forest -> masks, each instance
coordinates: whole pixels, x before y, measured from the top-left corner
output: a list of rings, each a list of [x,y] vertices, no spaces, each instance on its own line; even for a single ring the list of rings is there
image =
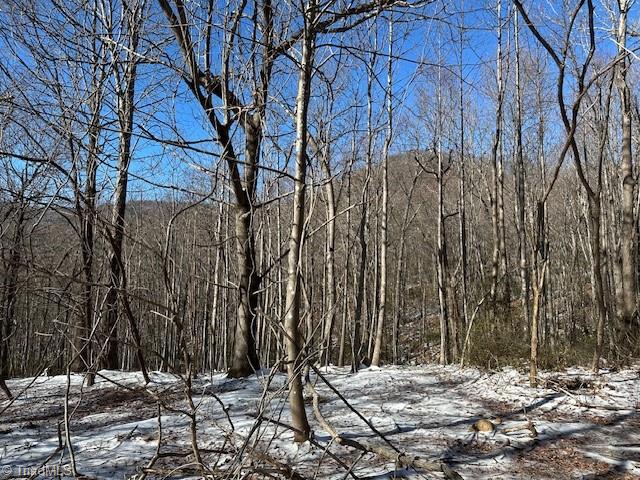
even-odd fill
[[[639,172],[634,159],[640,154],[639,5],[625,0],[0,0],[0,478],[495,478],[637,478],[640,474]]]

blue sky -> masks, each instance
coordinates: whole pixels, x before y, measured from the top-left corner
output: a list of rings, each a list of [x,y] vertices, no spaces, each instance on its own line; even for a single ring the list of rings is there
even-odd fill
[[[395,13],[393,89],[396,126],[392,151],[396,152],[429,145],[433,132],[429,119],[436,94],[438,74],[451,84],[448,90],[444,89],[451,149],[457,135],[457,87],[461,55],[465,101],[470,103],[469,118],[475,123],[468,128],[477,154],[485,153],[492,134],[494,109],[492,97],[495,87],[496,17],[495,2],[456,0],[442,10],[439,5],[403,14]],[[131,166],[130,198],[164,197],[173,191],[162,186],[194,187],[198,177],[205,185],[208,181],[198,167],[215,170],[219,161],[215,156],[180,149],[146,138],[143,128],[161,139],[198,141],[196,148],[213,153],[218,151],[211,129],[202,112],[176,73],[164,66],[142,64],[139,69],[137,123],[134,159]],[[376,25],[371,21],[350,33],[320,37],[316,64],[321,66],[315,77],[311,109],[311,130],[317,135],[314,117],[328,119],[329,97],[336,101],[331,109],[336,171],[343,167],[354,140],[361,150],[365,142],[367,74],[376,33],[379,52],[372,70],[377,78],[373,88],[374,125],[379,129],[376,146],[378,152],[386,119],[383,112],[386,80],[387,24],[385,18],[379,18]],[[295,62],[284,57],[275,66],[267,134],[278,136],[264,141],[265,164],[274,168],[285,168],[286,155],[293,142],[292,108],[297,80]],[[531,17],[555,45],[559,41],[554,35],[566,20],[560,9],[561,1],[524,2]],[[610,58],[615,52],[615,45],[610,38],[611,19],[600,1],[595,4],[599,55]],[[112,132],[105,154],[109,154],[101,171],[102,182],[105,188],[102,199],[107,201],[114,178],[116,138]],[[550,106],[554,118],[550,130],[550,142],[558,142],[562,138],[553,104],[553,84],[556,72],[548,61]],[[525,54],[541,50],[521,21],[521,41]],[[174,42],[164,44],[164,61],[173,57],[176,65],[182,64]],[[251,76],[249,71],[241,71],[242,61],[250,52],[243,51],[233,66],[238,69],[241,83]],[[514,48],[510,27],[504,31],[504,48],[507,53]],[[571,47],[581,54],[580,39],[583,34],[578,30]],[[165,21],[153,2],[152,22]],[[514,10],[509,1],[503,0],[503,18]],[[459,27],[464,21],[464,43],[459,43]],[[237,130],[237,150],[241,152],[242,134]],[[632,11],[631,24],[638,19],[637,6]],[[289,53],[293,59],[298,53],[295,45]],[[548,15],[560,25],[548,24]],[[282,8],[276,13],[291,12],[291,8]],[[242,95],[247,89],[237,88],[236,93]],[[212,47],[212,57],[220,52]],[[358,118],[354,135],[354,115]],[[213,36],[220,40],[220,29]],[[572,85],[570,77],[567,83],[569,90]],[[32,60],[23,55],[27,64]]]

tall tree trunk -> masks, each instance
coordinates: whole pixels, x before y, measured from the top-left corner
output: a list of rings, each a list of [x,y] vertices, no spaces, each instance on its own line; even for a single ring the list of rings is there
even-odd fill
[[[256,270],[255,259],[255,248],[251,222],[253,218],[250,206],[237,205],[235,215],[236,251],[236,257],[239,279],[238,283],[239,299],[237,310],[232,362],[228,375],[233,378],[250,376],[259,368],[259,361],[256,349],[256,333],[257,321],[256,316],[259,304],[258,290],[260,281]]]
[[[276,54],[273,44],[273,12],[271,0],[265,0],[261,6],[261,25],[255,24],[254,28],[261,33],[261,63],[257,69],[256,88],[252,93],[254,109],[241,104],[239,98],[229,88],[231,50],[237,38],[235,27],[225,33],[225,40],[221,54],[221,75],[212,74],[210,61],[212,52],[206,51],[204,70],[200,69],[192,41],[184,0],[174,0],[176,13],[167,0],[158,1],[169,22],[188,68],[190,78],[185,79],[188,86],[200,104],[216,134],[216,141],[222,149],[221,158],[225,160],[229,169],[231,185],[235,196],[236,261],[238,268],[238,301],[236,311],[236,323],[232,363],[228,373],[229,377],[241,377],[250,375],[260,367],[256,347],[256,318],[259,302],[260,276],[256,269],[254,230],[255,212],[255,196],[257,185],[260,150],[266,116],[266,107],[273,63]],[[231,139],[233,123],[232,118],[236,116],[245,136],[245,153],[242,161],[237,156]],[[223,104],[224,120],[219,119],[213,102],[212,95],[220,99]],[[209,22],[206,27],[207,45],[211,45],[212,26]],[[235,14],[240,19],[246,3]],[[240,172],[239,165],[244,165],[244,179]]]
[[[515,43],[516,65],[515,80],[517,108],[516,123],[516,166],[515,170],[516,180],[517,233],[518,233],[521,292],[521,304],[523,317],[524,329],[526,331],[530,328],[529,283],[529,274],[527,262],[526,227],[526,198],[525,171],[522,136],[522,93],[520,71],[519,24],[519,16],[516,10],[514,19],[515,31]]]
[[[444,177],[446,173],[443,154],[443,138],[444,134],[443,121],[444,112],[442,86],[442,67],[438,67],[437,105],[436,148],[435,154],[437,158],[437,169],[435,173],[438,191],[437,250],[436,254],[437,272],[437,283],[440,314],[440,349],[439,360],[441,364],[448,364],[452,359],[452,337],[455,338],[456,329],[451,315],[450,288],[448,257],[448,250],[446,230],[445,197],[445,182]],[[450,155],[447,170],[451,163]]]
[[[95,239],[97,180],[99,141],[101,130],[101,111],[104,95],[104,84],[106,77],[106,73],[102,65],[104,58],[104,49],[95,46],[91,73],[93,90],[90,102],[91,119],[88,128],[89,141],[87,147],[86,173],[85,186],[83,196],[79,190],[79,185],[76,186],[76,203],[80,225],[80,234],[83,280],[82,306],[74,339],[74,345],[77,356],[75,363],[72,367],[75,371],[87,371],[84,383],[88,386],[93,385],[95,378],[94,373],[90,367],[92,363],[92,338],[94,323],[93,291],[94,277],[93,272]]]
[[[139,38],[139,26],[141,12],[137,6],[127,7],[125,22],[129,40],[123,71],[116,71],[116,80],[119,135],[118,172],[113,198],[111,221],[111,231],[107,232],[111,249],[109,261],[109,285],[105,303],[106,307],[105,328],[107,337],[104,362],[105,369],[117,369],[121,366],[118,348],[118,323],[120,312],[118,298],[123,285],[124,259],[123,254],[128,177],[131,158],[131,146],[133,122],[135,107],[134,100],[137,76],[137,66],[139,59],[136,52]],[[119,53],[114,49],[114,56]]]
[[[326,269],[326,299],[325,303],[326,309],[326,318],[324,328],[322,346],[321,348],[323,353],[321,361],[324,365],[329,365],[331,360],[332,335],[335,323],[337,306],[335,262],[336,224],[336,198],[330,163],[328,141],[322,147],[322,152],[320,158],[326,179],[325,189],[326,201],[327,230],[326,237],[325,253]]]
[[[84,192],[84,198],[77,198],[78,212],[80,219],[80,228],[83,278],[82,313],[78,320],[78,324],[74,338],[74,345],[77,356],[73,366],[74,371],[84,371],[91,365],[91,334],[93,326],[93,290],[94,232],[96,212],[96,194],[97,158],[98,140],[100,128],[99,124],[100,118],[101,94],[95,92],[92,110],[92,118],[89,129],[89,143],[87,149],[86,182]],[[86,380],[89,385],[93,384],[92,374],[90,372]],[[77,196],[81,197],[77,191]]]
[[[375,341],[371,364],[379,367],[381,354],[385,320],[387,307],[387,261],[389,189],[388,174],[389,151],[392,139],[393,131],[393,106],[392,99],[393,77],[392,73],[393,61],[393,19],[391,15],[389,19],[388,44],[388,61],[386,94],[387,102],[386,110],[387,112],[387,126],[382,155],[383,156],[382,175],[382,200],[380,248],[379,299]]]
[[[215,259],[213,269],[213,296],[209,321],[212,339],[210,349],[210,368],[213,370],[219,367],[220,363],[218,360],[225,347],[226,340],[224,335],[220,335],[220,332],[224,333],[227,320],[225,315],[219,315],[220,293],[220,273],[222,269],[221,262],[224,252],[224,244],[222,240],[222,232],[223,218],[225,213],[224,208],[224,203],[220,201],[217,212],[215,247]]]
[[[285,321],[287,352],[287,369],[289,384],[289,398],[295,442],[304,442],[308,440],[310,431],[303,396],[301,375],[304,364],[303,359],[302,340],[299,333],[301,292],[301,254],[304,243],[304,233],[307,149],[307,125],[314,43],[310,14],[311,6],[307,6],[304,19],[305,29],[302,41],[302,52],[296,101],[296,165],[294,181],[293,214],[289,243]]]
[[[440,309],[440,349],[439,360],[441,364],[446,364],[451,361],[450,352],[450,338],[449,313],[447,293],[448,273],[448,262],[445,225],[444,198],[444,173],[442,153],[439,148],[437,153],[438,161],[438,173],[437,177],[438,185],[438,219],[437,228],[438,232],[437,249],[437,272],[438,294]]]
[[[18,288],[20,265],[22,256],[25,215],[25,207],[23,193],[22,191],[17,201],[18,211],[10,247],[8,259],[4,262],[6,267],[6,272],[2,284],[2,290],[3,296],[1,305],[2,309],[0,320],[0,388],[8,399],[13,399],[11,392],[6,383],[9,373],[9,364],[10,352],[9,341],[12,335],[15,318],[15,308],[18,296]]]
[[[410,216],[411,209],[413,202],[413,197],[421,171],[419,168],[413,178],[411,186],[409,190],[403,216],[399,241],[395,283],[394,301],[393,338],[393,362],[398,363],[401,357],[399,340],[400,334],[400,319],[402,314],[403,304],[403,294],[402,287],[404,283],[403,280],[406,276],[405,265],[405,255],[407,231],[411,221]]]
[[[637,304],[637,297],[636,266],[637,261],[636,236],[636,228],[634,220],[634,202],[635,180],[633,172],[632,143],[632,125],[631,94],[627,80],[627,72],[630,66],[629,55],[626,48],[627,38],[627,17],[631,2],[627,0],[618,0],[619,12],[619,19],[617,36],[618,54],[622,57],[618,62],[616,68],[616,81],[620,97],[621,113],[622,147],[622,156],[620,166],[622,181],[622,233],[621,238],[622,283],[623,297],[622,322],[624,326],[628,327],[636,316]]]
[[[530,385],[533,389],[537,386],[538,366],[538,348],[539,334],[538,329],[539,321],[538,323],[541,295],[543,288],[545,279],[547,263],[545,259],[543,261],[540,274],[537,283],[534,284],[533,291],[532,320],[530,331],[530,368],[529,375]]]
[[[462,318],[462,331],[466,329],[469,321],[468,308],[468,282],[469,278],[468,269],[467,229],[466,208],[466,193],[465,148],[465,119],[464,96],[464,69],[463,65],[464,33],[464,14],[461,12],[460,41],[459,84],[459,89],[460,141],[459,187],[459,200],[458,205],[459,213],[458,217],[459,221],[459,245],[461,261]]]
[[[358,267],[358,274],[356,284],[356,294],[352,335],[352,358],[351,371],[357,371],[363,358],[362,347],[363,343],[361,337],[363,333],[363,314],[365,299],[365,290],[368,256],[367,233],[369,222],[369,185],[371,177],[371,167],[373,152],[373,80],[372,74],[369,72],[367,84],[367,132],[366,171],[361,193],[361,201],[362,211],[357,233],[360,249],[360,255]],[[377,57],[375,48],[370,63],[375,66]]]
[[[591,273],[594,290],[594,299],[596,311],[596,344],[592,364],[592,369],[597,372],[599,367],[601,357],[603,352],[605,323],[606,319],[606,308],[604,298],[604,290],[602,272],[602,255],[600,238],[601,232],[601,219],[600,198],[590,195],[588,197],[588,216],[590,239],[592,255],[592,268]]]
[[[253,93],[254,102],[258,110],[252,115],[247,115],[242,124],[245,135],[245,157],[244,182],[240,181],[237,160],[234,154],[227,156],[232,175],[232,180],[237,203],[236,216],[237,260],[239,275],[239,289],[240,297],[237,312],[233,359],[229,373],[229,377],[243,377],[251,374],[260,367],[256,347],[257,309],[259,305],[259,293],[261,280],[257,268],[253,224],[255,220],[254,206],[257,184],[261,145],[263,136],[263,127],[266,121],[266,107],[273,63],[273,13],[271,0],[266,0],[262,6],[263,23],[261,27],[263,35],[262,50],[263,59],[259,72],[258,86]],[[227,130],[222,137],[224,147],[229,154],[232,150]],[[231,106],[237,109],[237,105],[229,105],[229,94],[222,89],[222,96],[228,112]],[[228,55],[223,62],[223,82],[227,83],[228,69]]]
[[[596,50],[596,42],[593,0],[587,0],[586,5],[589,45],[581,65],[577,69],[578,73],[575,84],[578,87],[569,113],[565,99],[565,77],[569,50],[565,48],[559,55],[535,26],[527,14],[520,0],[513,1],[531,32],[548,53],[558,69],[557,90],[558,105],[567,138],[561,152],[554,179],[545,192],[544,199],[546,200],[567,152],[571,150],[578,178],[586,192],[588,203],[588,220],[592,254],[592,282],[594,290],[594,301],[597,312],[597,345],[594,353],[593,368],[597,370],[602,350],[606,312],[602,281],[602,269],[600,239],[601,221],[600,202],[602,186],[602,169],[604,153],[607,141],[609,110],[611,90],[606,100],[604,119],[599,126],[600,140],[596,184],[595,188],[591,187],[585,168],[587,161],[587,148],[584,149],[584,158],[582,157],[575,138],[581,104],[588,87],[586,77]],[[586,3],[582,0],[574,8],[566,30],[564,44],[569,46],[575,21]]]
[[[538,365],[538,356],[540,332],[539,331],[541,308],[546,282],[548,258],[546,235],[545,211],[546,207],[546,195],[543,199],[538,201],[536,207],[535,223],[533,227],[535,234],[535,242],[532,246],[532,270],[531,275],[533,287],[533,295],[530,330],[530,365],[529,378],[531,387],[537,387]],[[541,154],[540,158],[542,163],[545,155]],[[543,132],[539,130],[540,137],[543,137]]]
[[[350,246],[351,234],[351,210],[349,209],[346,214],[346,231],[344,243],[345,257],[343,282],[344,288],[342,307],[341,330],[340,334],[338,358],[338,366],[341,367],[345,365],[345,357],[347,334],[347,329],[348,319],[350,318],[349,299],[350,269],[352,252]],[[352,182],[351,173],[356,153],[355,147],[356,141],[355,128],[352,140],[352,153],[350,157],[350,162],[346,181],[347,183],[347,204],[351,206],[352,190]]]
[[[493,247],[491,269],[491,292],[492,308],[496,311],[498,296],[498,282],[506,280],[499,277],[503,255],[501,249],[503,242],[502,227],[504,223],[504,212],[502,204],[502,186],[503,176],[501,154],[501,143],[503,116],[504,83],[502,72],[502,0],[497,1],[497,11],[498,25],[497,30],[498,38],[496,58],[496,77],[497,91],[496,106],[495,129],[491,154],[492,174],[492,189],[491,196],[492,218],[492,233]]]

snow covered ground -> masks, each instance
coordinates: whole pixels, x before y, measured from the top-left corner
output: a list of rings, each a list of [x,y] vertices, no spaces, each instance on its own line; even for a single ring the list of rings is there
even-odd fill
[[[369,368],[354,374],[339,368],[326,369],[326,378],[365,419],[398,449],[431,461],[443,460],[465,479],[489,479],[640,478],[640,382],[638,368],[595,375],[579,369],[541,374],[545,388],[529,389],[526,375],[511,368],[488,374],[472,368],[430,366]],[[152,373],[152,383],[145,388],[140,373],[101,371],[93,388],[82,388],[82,377],[72,374],[69,392],[69,429],[77,472],[90,478],[127,478],[145,473],[147,478],[201,477],[193,454],[190,412],[195,411],[197,445],[211,478],[422,478],[443,478],[443,473],[399,468],[387,459],[339,445],[319,425],[310,402],[307,411],[314,434],[312,441],[301,445],[293,444],[286,402],[286,376],[266,371],[247,380],[230,380],[222,374],[198,376],[193,385],[193,410],[185,396],[184,384],[178,377],[164,373]],[[66,376],[15,379],[8,383],[17,400],[0,402],[0,478],[27,477],[51,478],[71,474],[71,454],[65,446],[65,410]],[[344,438],[389,447],[338,395],[312,373],[324,417]],[[469,429],[480,418],[491,419],[497,426],[495,433],[475,433]]]

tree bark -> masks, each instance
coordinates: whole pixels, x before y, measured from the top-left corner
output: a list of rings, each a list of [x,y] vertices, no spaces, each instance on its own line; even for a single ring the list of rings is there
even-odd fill
[[[460,41],[459,84],[459,91],[460,139],[459,189],[459,200],[458,205],[459,213],[458,217],[459,223],[459,243],[461,267],[462,320],[462,331],[466,329],[469,321],[468,306],[468,284],[469,276],[468,272],[469,268],[467,241],[466,193],[465,146],[465,119],[464,96],[464,75],[463,56],[464,34],[464,14],[461,12]]]
[[[92,335],[94,323],[93,292],[94,277],[93,272],[95,240],[97,180],[99,140],[101,129],[101,109],[103,101],[105,73],[101,66],[103,55],[102,49],[94,54],[94,64],[91,71],[93,83],[93,90],[90,103],[91,118],[88,129],[89,140],[87,147],[86,174],[84,193],[80,193],[78,184],[76,187],[76,202],[80,226],[80,234],[83,280],[82,306],[74,338],[74,348],[77,355],[76,360],[72,366],[73,371],[86,371],[92,364]],[[94,385],[94,372],[88,371],[84,381],[87,386]]]
[[[392,99],[393,77],[392,73],[393,61],[393,18],[389,17],[388,50],[387,88],[386,96],[387,100],[387,126],[382,155],[383,156],[382,175],[382,208],[380,226],[381,231],[380,242],[379,301],[377,316],[375,343],[371,362],[372,366],[379,366],[380,362],[387,306],[387,261],[388,227],[389,189],[388,173],[389,151],[393,134],[393,106]]]
[[[262,24],[254,28],[262,33],[262,60],[259,66],[255,89],[252,93],[255,110],[246,107],[229,88],[229,69],[230,49],[234,42],[236,33],[233,27],[226,35],[224,47],[221,53],[221,75],[215,75],[211,72],[210,57],[211,51],[206,53],[204,71],[200,69],[194,49],[183,0],[174,0],[177,16],[167,0],[158,0],[169,22],[188,68],[190,77],[186,81],[194,96],[200,104],[216,134],[216,141],[222,149],[221,158],[226,161],[230,174],[232,187],[235,197],[236,260],[238,268],[238,302],[236,310],[236,325],[232,363],[228,373],[229,377],[242,377],[250,375],[260,367],[256,347],[256,319],[261,279],[256,269],[255,244],[253,226],[255,218],[255,194],[257,186],[260,151],[266,114],[266,107],[273,62],[276,54],[273,43],[273,12],[271,0],[265,0],[262,6]],[[232,125],[231,116],[236,115],[245,135],[245,155],[241,162],[237,156],[231,140]],[[213,102],[212,94],[223,102],[224,122],[218,118]],[[244,178],[242,178],[239,167],[240,163],[244,165]],[[211,25],[207,25],[207,34],[211,36]],[[239,19],[242,11],[234,13]]]
[[[232,362],[228,375],[233,378],[250,376],[260,367],[256,349],[256,330],[257,322],[256,315],[259,304],[258,290],[260,281],[255,266],[255,247],[251,224],[252,218],[251,207],[247,208],[236,206],[235,218],[236,248],[236,256],[239,278],[238,284],[239,292],[239,299],[237,310]]]
[[[444,197],[444,182],[443,177],[444,173],[443,164],[442,153],[439,149],[437,153],[438,161],[438,173],[437,177],[438,185],[438,220],[437,227],[438,231],[437,250],[437,272],[438,294],[440,309],[440,349],[439,360],[442,365],[451,362],[450,347],[449,309],[447,294],[448,272],[448,261],[445,226]]]
[[[413,178],[412,183],[407,196],[407,203],[404,210],[399,241],[395,283],[393,329],[392,333],[393,339],[393,362],[398,363],[401,357],[399,337],[400,337],[400,321],[404,304],[403,299],[403,280],[406,275],[405,266],[405,255],[407,231],[411,221],[410,216],[411,207],[413,203],[413,197],[421,171],[419,168]]]
[[[332,336],[335,323],[337,306],[335,263],[336,225],[336,198],[330,163],[330,159],[328,154],[330,146],[327,144],[322,145],[322,153],[318,152],[320,155],[320,161],[326,177],[325,191],[326,199],[326,207],[327,227],[325,251],[326,271],[326,316],[323,335],[321,362],[325,365],[329,365],[331,361]]]
[[[9,250],[9,255],[5,262],[6,270],[5,277],[2,283],[2,310],[0,320],[0,388],[8,399],[13,399],[12,394],[6,383],[9,373],[9,368],[10,350],[9,341],[12,335],[15,322],[15,308],[18,297],[20,263],[22,256],[24,227],[26,216],[23,192],[19,192],[19,197],[16,201],[18,210],[13,233]]]
[[[118,174],[113,199],[111,222],[112,230],[108,234],[111,251],[109,262],[109,286],[105,301],[106,309],[105,325],[106,339],[106,345],[104,363],[105,368],[112,369],[120,369],[120,358],[118,348],[118,323],[120,312],[118,300],[120,291],[123,285],[123,253],[128,180],[129,168],[131,160],[131,146],[133,123],[135,109],[134,98],[136,89],[138,57],[136,53],[139,39],[140,17],[141,13],[138,6],[127,7],[126,19],[129,42],[124,66],[121,79],[120,73],[116,72],[117,102],[119,135]]]
[[[294,438],[295,442],[304,442],[308,440],[310,432],[303,396],[301,376],[304,363],[301,337],[299,333],[301,292],[301,254],[304,242],[304,234],[307,149],[307,126],[314,44],[313,26],[308,24],[312,22],[307,10],[304,19],[305,25],[296,101],[296,165],[294,181],[293,214],[289,243],[285,321],[287,352],[287,369],[289,385],[289,399],[291,411],[292,425],[295,429]]]
[[[637,296],[636,265],[637,261],[636,236],[636,228],[634,220],[635,180],[633,172],[632,143],[632,123],[631,94],[627,79],[627,72],[630,66],[629,54],[626,49],[627,31],[627,17],[630,6],[629,0],[618,0],[619,12],[619,19],[617,36],[618,54],[622,57],[618,62],[616,68],[616,81],[619,93],[621,110],[622,154],[620,165],[622,180],[622,222],[621,249],[623,306],[622,311],[622,323],[625,327],[629,327],[636,315],[637,305]]]
[[[504,223],[504,212],[502,198],[502,191],[503,173],[501,155],[501,145],[503,114],[504,84],[502,72],[502,0],[497,1],[497,11],[498,25],[497,30],[498,38],[496,58],[496,77],[497,91],[496,106],[495,129],[491,154],[491,160],[493,177],[491,197],[492,215],[492,231],[493,247],[491,269],[491,302],[495,314],[498,298],[498,282],[506,279],[499,279],[502,258],[504,254],[501,249],[504,245],[503,229]]]
[[[592,369],[597,372],[599,368],[600,360],[602,356],[604,341],[604,335],[606,316],[606,308],[604,300],[604,292],[602,272],[602,257],[600,241],[601,229],[600,197],[588,196],[588,217],[590,233],[590,245],[592,253],[592,269],[591,274],[594,287],[594,299],[596,311],[596,344],[592,364]]]
[[[363,333],[363,314],[365,299],[365,289],[367,269],[368,254],[367,233],[369,222],[369,185],[371,177],[371,167],[373,152],[373,130],[372,126],[373,114],[373,80],[371,72],[368,76],[367,89],[367,142],[365,179],[361,191],[361,203],[362,207],[361,216],[357,232],[360,250],[360,256],[358,266],[358,274],[355,287],[356,293],[352,334],[352,348],[351,371],[357,371],[363,358],[361,337]],[[376,63],[376,54],[375,49],[371,61],[372,66]]]
[[[516,167],[515,171],[516,179],[516,197],[517,219],[517,228],[519,248],[519,260],[521,291],[521,303],[524,326],[525,331],[529,329],[530,323],[530,313],[529,298],[530,288],[529,279],[530,279],[527,262],[526,227],[526,196],[525,171],[522,136],[522,92],[520,72],[519,24],[519,16],[516,10],[514,19],[515,31],[515,43],[516,65],[515,80],[517,109],[516,122]]]

